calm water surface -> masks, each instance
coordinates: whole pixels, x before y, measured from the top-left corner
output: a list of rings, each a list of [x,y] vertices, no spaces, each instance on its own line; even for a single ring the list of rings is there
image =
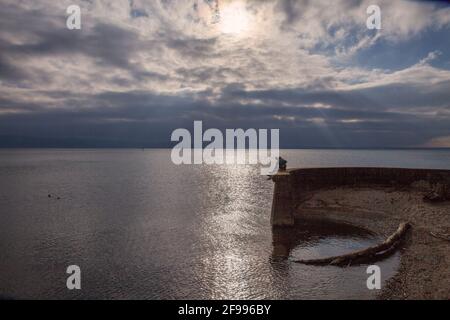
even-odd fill
[[[170,160],[170,150],[0,150],[0,298],[172,299],[191,299],[214,298],[252,299],[373,298],[375,293],[367,291],[365,267],[338,268],[305,266],[292,263],[289,259],[317,257],[345,252],[374,243],[378,238],[358,228],[325,224],[300,226],[290,233],[272,230],[269,223],[273,183],[260,175],[257,166],[174,166]],[[291,167],[346,166],[388,166],[450,169],[450,151],[441,150],[385,151],[361,150],[286,150],[282,152]],[[68,291],[65,286],[67,265],[78,264],[82,270],[82,291]],[[394,274],[399,257],[395,256],[381,263],[384,279]]]

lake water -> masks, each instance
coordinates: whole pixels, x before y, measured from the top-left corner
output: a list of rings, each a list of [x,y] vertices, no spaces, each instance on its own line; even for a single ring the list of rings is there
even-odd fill
[[[273,183],[260,175],[258,166],[212,166],[202,165],[174,166],[170,160],[170,150],[0,150],[0,298],[26,298],[141,299],[252,299],[373,298],[375,293],[366,288],[366,266],[344,268],[304,266],[290,262],[295,258],[318,257],[370,245],[379,239],[351,226],[341,227],[325,225],[300,227],[290,232],[272,231],[270,217]],[[378,166],[450,169],[450,150],[285,150],[281,153],[291,167],[350,166]],[[70,291],[66,287],[66,267],[73,264],[80,266],[82,273],[82,289]],[[394,274],[399,257],[396,255],[381,263],[384,279]]]

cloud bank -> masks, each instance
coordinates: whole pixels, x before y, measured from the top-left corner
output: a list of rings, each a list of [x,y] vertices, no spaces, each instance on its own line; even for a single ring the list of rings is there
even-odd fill
[[[215,1],[195,0],[110,1],[102,0],[68,1],[24,1],[0,0],[0,146],[77,147],[170,147],[170,133],[177,128],[191,128],[194,120],[202,120],[205,127],[224,128],[280,128],[281,147],[450,147],[450,44],[447,37],[450,27],[450,5],[437,1],[376,1],[382,11],[382,30],[366,29],[366,9],[374,1],[242,0]],[[75,3],[81,7],[82,30],[66,29],[66,7]],[[213,19],[218,7],[220,20]]]

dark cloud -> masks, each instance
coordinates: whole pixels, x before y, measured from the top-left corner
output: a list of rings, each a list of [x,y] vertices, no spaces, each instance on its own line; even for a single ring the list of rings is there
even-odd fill
[[[215,38],[203,39],[197,39],[192,37],[190,38],[167,38],[163,41],[166,42],[167,47],[175,50],[179,52],[183,56],[187,56],[193,58],[202,58],[206,56],[209,56],[215,52],[214,47],[215,49],[216,40]]]
[[[363,110],[366,112],[372,110],[383,110],[397,108],[412,108],[410,109],[425,107],[444,107],[448,106],[450,99],[450,91],[446,89],[450,87],[450,81],[444,81],[435,84],[431,87],[426,87],[411,85],[399,84],[383,85],[366,88],[346,90],[314,90],[301,88],[291,89],[282,89],[250,91],[242,89],[242,87],[229,86],[224,89],[222,99],[226,100],[253,99],[282,103],[287,103],[296,105],[320,103],[331,106],[335,109],[343,108],[357,110]]]
[[[4,79],[8,81],[16,82],[27,78],[27,76],[26,72],[19,67],[14,65],[10,60],[0,54],[0,79]]]
[[[27,56],[43,56],[74,55],[81,54],[95,59],[97,63],[114,66],[126,69],[131,67],[130,60],[138,47],[139,40],[137,33],[109,24],[97,24],[92,30],[86,32],[72,32],[62,28],[46,28],[45,30],[35,31],[33,35],[37,40],[36,42],[24,44],[16,44],[8,43],[4,41],[2,46],[4,53],[17,59]]]
[[[412,146],[425,142],[432,137],[448,132],[448,119],[434,118],[418,115],[406,115],[398,112],[368,111],[363,109],[339,108],[322,109],[300,104],[296,106],[279,106],[274,96],[264,104],[241,103],[223,100],[218,103],[209,103],[198,94],[190,94],[182,96],[163,95],[146,92],[129,92],[125,93],[108,92],[97,95],[89,96],[68,96],[65,104],[73,107],[57,110],[34,106],[31,110],[35,112],[13,113],[0,116],[0,145],[9,146],[13,141],[24,147],[37,141],[55,146],[74,146],[75,142],[83,146],[152,147],[167,147],[171,145],[169,138],[172,131],[179,127],[191,128],[194,120],[203,120],[205,126],[222,129],[239,127],[246,128],[281,128],[281,144],[285,147],[361,147]],[[348,119],[358,119],[355,123]]]
[[[85,56],[90,58],[99,66],[120,68],[130,73],[132,77],[139,81],[149,78],[159,81],[167,80],[168,76],[151,70],[147,70],[144,66],[132,61],[136,54],[149,48],[154,48],[154,44],[141,39],[136,31],[125,29],[116,25],[98,22],[91,29],[83,29],[79,31],[71,31],[64,27],[65,20],[60,16],[56,17],[49,14],[44,10],[38,12],[34,11],[23,11],[17,6],[6,6],[5,10],[0,11],[0,27],[18,35],[24,34],[34,39],[30,42],[18,44],[11,42],[0,35],[0,47],[2,51],[0,58],[1,77],[11,80],[23,80],[26,76],[20,65],[24,59],[43,57],[72,57],[75,63],[78,56]],[[56,21],[61,22],[60,26]]]

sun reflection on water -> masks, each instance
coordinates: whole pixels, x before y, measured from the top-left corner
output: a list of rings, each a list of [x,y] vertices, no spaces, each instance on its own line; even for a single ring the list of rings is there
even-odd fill
[[[209,184],[210,196],[217,199],[216,205],[212,207],[202,226],[204,235],[212,245],[209,254],[202,259],[203,271],[210,276],[210,285],[211,299],[233,298],[265,297],[255,294],[255,278],[250,276],[256,269],[260,268],[261,260],[258,253],[254,251],[252,243],[259,240],[258,231],[261,227],[261,220],[256,217],[259,195],[254,192],[255,188],[254,184],[260,179],[265,179],[258,175],[259,171],[256,166],[246,165],[223,165],[219,166],[209,166],[209,172],[212,176]],[[267,281],[267,286],[272,287],[273,280],[270,276],[260,281]],[[267,241],[267,249],[270,250],[270,243]]]

